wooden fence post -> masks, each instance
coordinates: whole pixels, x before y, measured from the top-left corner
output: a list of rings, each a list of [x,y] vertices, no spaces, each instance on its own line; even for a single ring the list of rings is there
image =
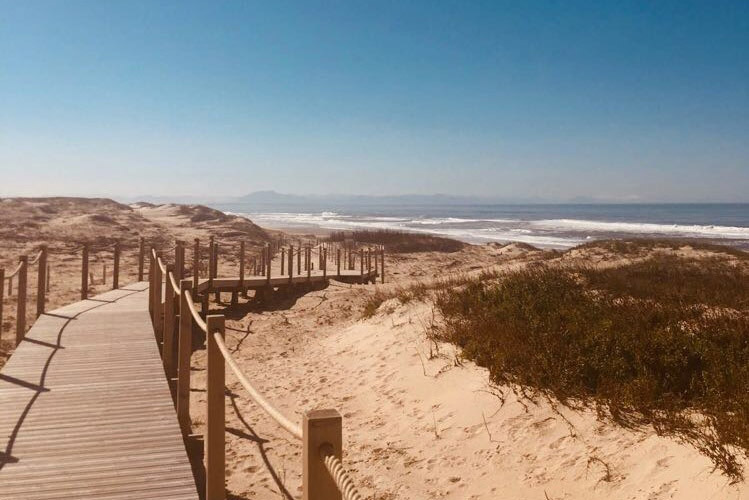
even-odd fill
[[[306,270],[307,272],[307,281],[311,283],[311,267],[312,269],[311,262],[311,247],[308,245],[305,250],[306,254],[307,266]]]
[[[337,276],[340,277],[341,275],[341,249],[337,247],[336,252],[336,256],[337,272]]]
[[[120,245],[119,241],[115,242],[114,251],[113,279],[113,289],[119,289],[119,282],[120,260]]]
[[[172,285],[172,281],[169,277],[169,273],[174,271],[174,265],[169,263],[166,267],[164,303],[163,310],[163,321],[162,328],[163,336],[162,359],[166,376],[168,381],[174,376],[173,369],[173,358],[174,352],[173,345],[174,341],[175,315],[175,291]]]
[[[381,257],[380,261],[381,273],[381,283],[384,284],[385,282],[385,251],[384,244],[381,248]]]
[[[82,253],[82,267],[81,290],[81,300],[87,299],[88,293],[88,280],[89,258],[89,250],[88,243],[84,243]]]
[[[302,272],[301,263],[302,247],[300,243],[297,249],[297,275],[301,275]]]
[[[145,237],[140,237],[139,245],[138,268],[138,281],[141,282],[143,281],[144,273],[145,245]]]
[[[324,456],[333,455],[341,461],[342,455],[342,417],[338,411],[330,409],[307,411],[303,418],[303,500],[341,500],[342,496],[335,482],[327,470],[324,461]]]
[[[323,280],[327,280],[327,247],[324,247],[323,250],[322,268],[323,274]]]
[[[175,263],[174,276],[177,283],[182,280],[185,274],[185,242],[180,240],[176,241],[175,258]]]
[[[154,308],[155,282],[154,262],[153,249],[149,253],[149,268],[148,272],[149,284],[149,311],[152,322],[152,324],[155,324]]]
[[[0,340],[2,337],[3,313],[4,288],[5,272],[5,268],[0,268]]]
[[[368,281],[371,281],[372,263],[372,251],[370,246],[367,251],[367,257],[368,277]]]
[[[162,302],[161,303],[162,296],[163,274],[161,270],[161,267],[158,262],[160,257],[161,256],[157,253],[154,260],[154,298],[155,304],[154,309],[155,321],[154,321],[156,337],[160,348],[163,341],[163,321],[161,316],[163,311]]]
[[[240,288],[246,296],[246,292],[244,288],[245,270],[245,242],[240,240],[240,261],[239,259]]]
[[[196,237],[194,241],[193,262],[193,270],[192,291],[193,295],[197,298],[198,291],[200,268],[200,240]]]
[[[225,361],[213,334],[217,333],[224,337],[225,331],[225,323],[224,316],[218,315],[210,315],[206,317],[207,331],[207,410],[205,445],[206,490],[206,500],[225,500]]]
[[[177,416],[183,436],[188,436],[191,432],[191,424],[189,407],[190,399],[190,366],[192,350],[192,315],[189,307],[187,295],[184,291],[190,290],[191,284],[190,280],[183,279],[180,283],[180,287],[183,292],[180,296],[179,315],[180,320],[179,327],[177,370],[177,395],[176,399],[177,411]]]
[[[218,265],[219,243],[214,241],[214,252],[213,256],[214,262],[214,270],[213,274],[214,278],[218,278]],[[221,303],[221,292],[217,291],[215,293],[215,299],[216,303]]]
[[[280,274],[283,276],[285,273],[285,259],[286,255],[285,252],[285,248],[281,248],[281,267]]]
[[[41,253],[38,261],[37,284],[37,307],[36,316],[37,318],[45,312],[47,271],[47,254],[48,250],[46,245],[41,247]],[[0,320],[0,325],[2,324]]]
[[[265,272],[267,285],[270,286],[271,282],[271,263],[272,261],[270,245],[266,245],[265,250]]]
[[[26,256],[20,257],[21,267],[18,274],[18,283],[17,304],[16,313],[17,317],[16,340],[16,346],[22,341],[25,334],[26,320],[26,308],[28,257]]]
[[[364,252],[363,248],[361,249],[360,250],[360,273],[362,277],[364,273]]]
[[[293,262],[294,246],[290,245],[289,249],[288,260],[288,265],[289,283],[290,285],[293,281]]]

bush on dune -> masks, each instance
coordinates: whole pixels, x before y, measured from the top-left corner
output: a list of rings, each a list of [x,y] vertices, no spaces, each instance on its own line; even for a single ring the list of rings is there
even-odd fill
[[[495,280],[474,280],[457,289],[444,289],[437,294],[437,305],[444,319],[443,336],[463,348],[464,356],[488,368],[493,382],[522,387],[531,394],[552,396],[569,405],[593,405],[622,425],[652,424],[659,433],[674,435],[693,444],[734,481],[743,477],[738,455],[749,456],[749,283],[747,271],[722,262],[710,260],[697,262],[674,258],[656,258],[645,262],[608,270],[539,267],[510,272]]]

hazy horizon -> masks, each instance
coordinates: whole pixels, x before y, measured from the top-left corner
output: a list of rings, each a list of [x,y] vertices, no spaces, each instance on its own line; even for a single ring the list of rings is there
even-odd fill
[[[634,2],[624,5],[593,2],[411,2],[321,4],[288,2],[258,3],[39,1],[0,1],[0,71],[0,196],[105,196],[115,198],[155,196],[221,198],[265,190],[294,194],[428,195],[433,193],[543,203],[568,203],[577,200],[600,203],[749,203],[749,2]]]

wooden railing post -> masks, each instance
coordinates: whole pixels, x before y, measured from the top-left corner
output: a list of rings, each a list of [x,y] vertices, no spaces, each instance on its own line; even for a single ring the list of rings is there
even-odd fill
[[[301,276],[302,271],[301,266],[301,260],[302,248],[301,244],[299,244],[297,250],[297,274]]]
[[[340,277],[341,275],[341,249],[337,247],[336,252],[336,258],[337,272],[337,276]]]
[[[381,275],[381,283],[384,284],[385,282],[385,251],[384,244],[381,248],[381,257],[380,261]]]
[[[199,281],[200,269],[200,242],[199,238],[195,238],[194,242],[193,259],[193,269],[192,292],[197,298]]]
[[[189,405],[190,401],[190,366],[192,350],[192,315],[189,306],[187,294],[183,292],[180,297],[179,314],[179,328],[177,370],[177,395],[176,399],[177,411],[177,416],[183,436],[188,436],[191,432],[191,425]],[[186,291],[190,289],[191,285],[190,280],[183,279],[180,283],[181,290]]]
[[[28,256],[25,256],[20,257],[21,266],[18,275],[18,283],[17,304],[16,313],[17,317],[16,326],[16,346],[22,341],[25,334],[26,320],[26,308],[27,286]]]
[[[266,277],[267,285],[270,286],[271,282],[271,265],[272,259],[270,246],[266,245],[265,249],[266,257]]]
[[[323,250],[322,268],[323,274],[323,279],[326,280],[327,278],[327,247],[324,247]]]
[[[0,339],[2,339],[3,311],[4,289],[5,277],[5,269],[0,267]]]
[[[330,409],[324,410],[313,410],[305,413],[303,419],[303,500],[341,500],[342,496],[335,482],[327,470],[324,461],[325,456],[333,455],[340,460],[342,459],[342,417],[338,411]]]
[[[364,270],[364,252],[363,248],[361,249],[360,250],[360,274],[363,278]]]
[[[140,237],[139,243],[138,266],[138,281],[141,282],[143,281],[144,273],[145,245],[145,237]]]
[[[286,257],[285,248],[281,248],[281,265],[280,274],[283,276],[285,273],[285,259]]]
[[[367,250],[367,259],[368,277],[368,281],[371,281],[372,265],[372,251],[370,246]]]
[[[120,244],[118,240],[114,246],[114,254],[113,277],[113,289],[119,289],[119,282],[120,260]]]
[[[168,380],[174,377],[173,363],[174,349],[174,333],[176,317],[175,316],[175,291],[172,285],[172,281],[169,277],[169,272],[174,272],[174,265],[169,263],[166,267],[164,303],[163,311],[163,325],[162,323],[163,338],[162,359],[166,375]]]
[[[175,263],[174,276],[177,283],[182,280],[185,274],[185,242],[178,239],[175,251]]]
[[[214,266],[213,277],[216,278],[218,277],[218,265],[219,243],[214,241],[214,254],[213,252]],[[221,291],[215,291],[215,299],[216,303],[221,303]]]
[[[240,289],[244,291],[245,269],[245,242],[240,240],[240,248],[239,269],[240,279],[239,283],[240,285]]]
[[[88,294],[89,254],[89,250],[88,243],[84,243],[82,253],[82,266],[81,289],[81,299],[83,300],[87,299]]]
[[[160,348],[163,341],[163,321],[161,316],[163,312],[163,308],[161,300],[162,296],[163,274],[161,270],[161,267],[158,262],[160,255],[157,253],[154,260],[154,307],[153,311],[155,316],[154,321],[156,337]]]
[[[153,251],[149,251],[149,268],[148,272],[149,284],[149,311],[152,322],[152,324],[155,324],[154,307],[155,299],[154,301],[155,283],[155,274],[154,270],[155,264],[154,262]]]
[[[38,261],[37,284],[37,301],[36,316],[37,318],[42,315],[45,311],[47,276],[47,254],[48,250],[46,245],[41,247],[41,253]],[[0,325],[2,324],[0,320]]]
[[[311,253],[311,247],[308,245],[305,250],[306,251],[307,269],[306,267],[307,273],[307,281],[311,283],[311,258],[312,260]]]
[[[208,268],[208,272],[209,288],[212,287],[213,282],[214,262],[214,254],[215,250],[214,243],[214,237],[210,235],[209,240],[209,247]]]
[[[288,265],[289,283],[291,284],[293,280],[293,262],[294,246],[290,245],[289,249],[288,260]]]
[[[225,319],[220,315],[210,315],[206,317],[207,333],[207,410],[205,445],[206,490],[206,500],[225,500],[225,361],[213,334],[217,333],[224,337]]]

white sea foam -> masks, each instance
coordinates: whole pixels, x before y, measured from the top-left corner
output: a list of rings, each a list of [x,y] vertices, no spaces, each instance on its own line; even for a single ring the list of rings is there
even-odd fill
[[[309,226],[332,230],[372,229],[401,230],[445,236],[473,243],[490,242],[522,242],[542,247],[567,248],[604,235],[620,235],[638,234],[749,240],[749,228],[724,226],[663,224],[624,222],[605,222],[577,219],[550,219],[525,221],[517,219],[498,219],[447,217],[409,217],[344,215],[334,212],[302,213],[277,212],[242,214],[262,225],[273,227],[302,227]]]
[[[531,225],[538,228],[553,230],[606,232],[613,233],[656,234],[661,234],[700,237],[738,239],[749,239],[749,227],[743,227],[706,225],[689,225],[618,222],[607,222],[572,219],[549,219],[551,220],[530,221]]]

